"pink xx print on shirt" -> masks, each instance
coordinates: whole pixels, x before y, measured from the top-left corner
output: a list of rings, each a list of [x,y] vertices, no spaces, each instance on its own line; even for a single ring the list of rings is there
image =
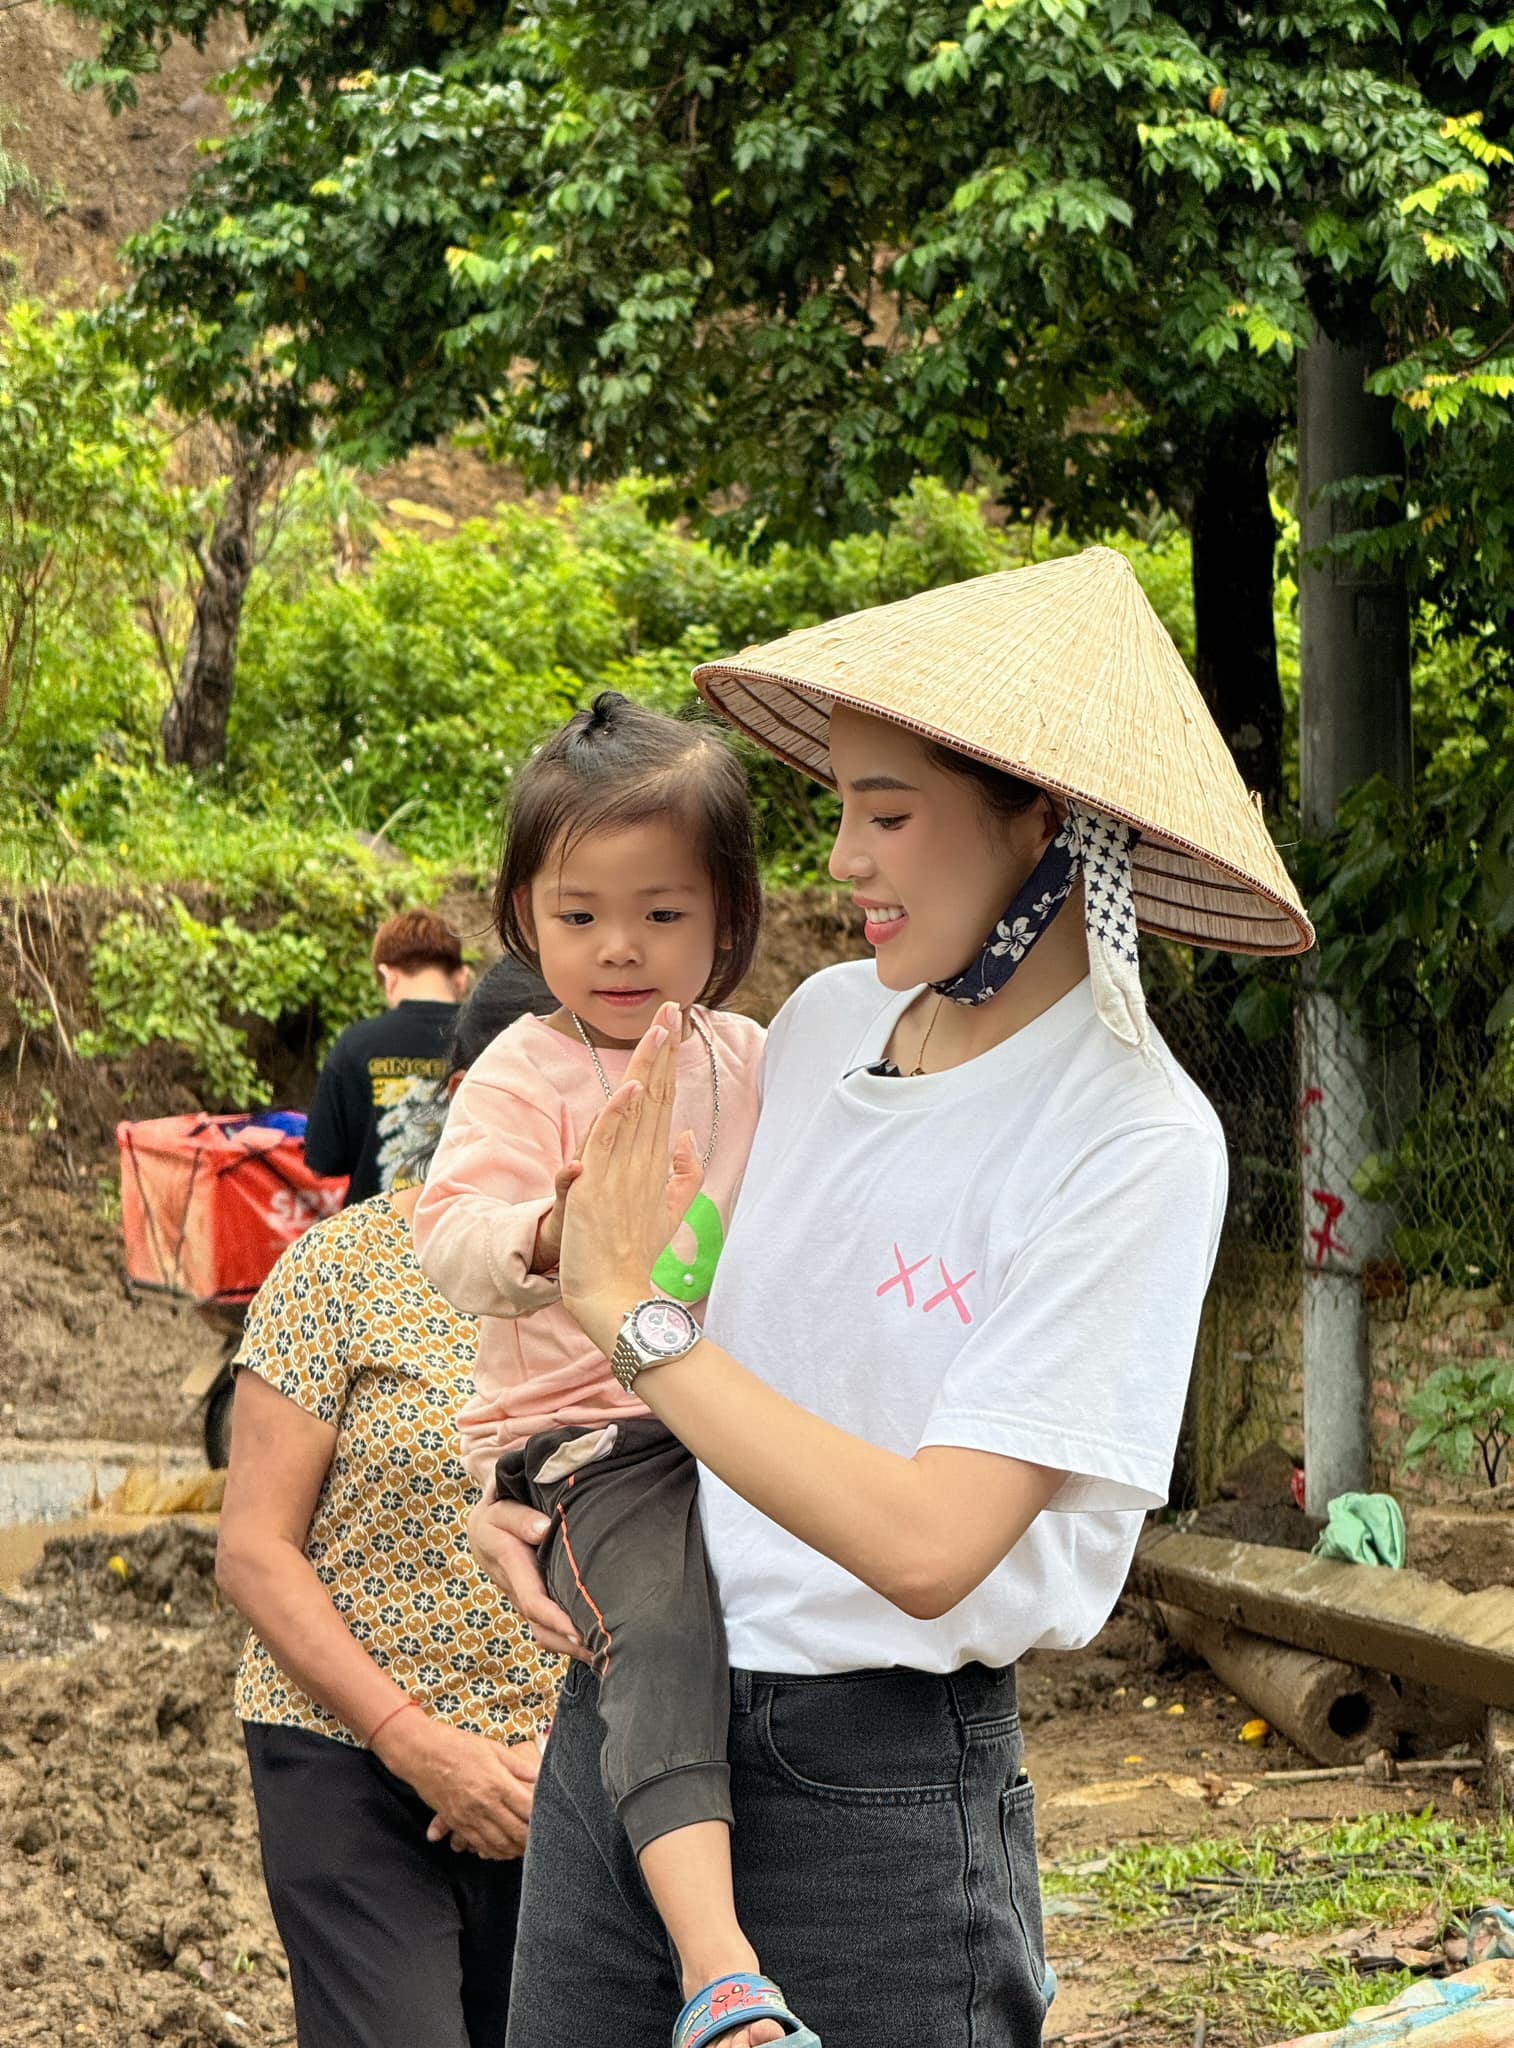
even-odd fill
[[[916,1275],[934,1262],[942,1285],[938,1292],[925,1294],[931,1283],[929,1278],[922,1281],[918,1290],[920,1313],[930,1313],[950,1301],[963,1325],[971,1325],[974,1316],[961,1291],[976,1275],[976,1268],[954,1278],[944,1259],[930,1251],[914,1261],[908,1260],[896,1241],[891,1247],[896,1270],[875,1289],[876,1297],[881,1298],[895,1289],[901,1290],[902,1305],[908,1310],[917,1306]]]

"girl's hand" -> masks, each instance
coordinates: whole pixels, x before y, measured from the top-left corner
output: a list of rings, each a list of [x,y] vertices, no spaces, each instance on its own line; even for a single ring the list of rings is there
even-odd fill
[[[567,1192],[582,1170],[578,1161],[571,1161],[559,1171],[555,1181],[555,1200],[553,1209],[538,1227],[532,1271],[541,1274],[549,1274],[557,1270],[559,1265]]]
[[[701,1177],[692,1137],[685,1133],[673,1157],[670,1142],[681,1015],[676,1005],[665,1004],[632,1055],[623,1081],[598,1117],[585,1144],[581,1172],[568,1194],[560,1259],[562,1298],[582,1328],[609,1355],[623,1314],[650,1290],[650,1272],[670,1236],[670,1219],[681,1221]]]
[[[589,1662],[589,1653],[569,1617],[548,1592],[537,1558],[537,1547],[549,1529],[548,1518],[522,1502],[496,1501],[476,1504],[469,1516],[467,1527],[471,1554],[485,1574],[505,1592],[514,1611],[529,1624],[536,1642],[543,1650]]]
[[[383,1763],[417,1792],[434,1811],[427,1838],[435,1842],[450,1835],[454,1849],[468,1849],[489,1860],[514,1860],[523,1855],[541,1753],[532,1741],[510,1745],[439,1722],[422,1712],[399,1714],[380,1734],[374,1749]]]

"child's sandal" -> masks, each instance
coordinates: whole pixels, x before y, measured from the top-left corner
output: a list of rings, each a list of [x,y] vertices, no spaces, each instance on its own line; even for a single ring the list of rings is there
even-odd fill
[[[775,2020],[784,2028],[784,2048],[821,2048],[820,2038],[789,2009],[777,1984],[761,1975],[739,1974],[716,1979],[691,1998],[683,2009],[674,2028],[672,2048],[706,2048],[742,2028],[763,2019]]]

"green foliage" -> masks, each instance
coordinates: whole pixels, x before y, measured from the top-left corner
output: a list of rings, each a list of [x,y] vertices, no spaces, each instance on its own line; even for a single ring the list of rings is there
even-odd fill
[[[1236,1943],[1194,1944],[1199,1959],[1186,1971],[1166,1973],[1155,1983],[1150,1973],[1129,1976],[1128,2010],[1130,2017],[1161,2028],[1168,2039],[1187,2039],[1201,2014],[1212,2028],[1241,2029],[1231,2037],[1251,2048],[1269,2048],[1280,2040],[1318,2033],[1327,2037],[1365,2008],[1385,2005],[1416,1982],[1412,1969],[1376,1970],[1365,1980],[1347,1955],[1324,1955],[1309,1969],[1275,1964],[1263,1954],[1248,1956]]]
[[[1409,1050],[1418,1076],[1415,1112],[1352,1178],[1357,1193],[1392,1205],[1392,1251],[1410,1275],[1432,1274],[1453,1285],[1514,1285],[1514,763],[1507,744],[1514,690],[1492,635],[1460,637],[1429,607],[1422,612],[1413,681],[1416,781],[1412,799],[1376,780],[1343,799],[1335,829],[1319,841],[1298,840],[1289,861],[1319,933],[1311,971],[1368,1031]],[[1264,1047],[1291,1034],[1298,996],[1297,964],[1258,961],[1239,964],[1229,1018],[1253,1044]]]
[[[1507,1041],[1466,1065],[1458,1062],[1455,1036],[1444,1030],[1419,1034],[1429,1056],[1421,1060],[1421,1091],[1416,1111],[1389,1150],[1369,1155],[1352,1177],[1353,1188],[1368,1199],[1389,1203],[1393,1216],[1392,1249],[1406,1270],[1416,1274],[1432,1274],[1452,1285],[1476,1287],[1497,1284],[1507,1293],[1514,1276],[1514,1120]]]
[[[1514,1826],[1469,1824],[1426,1809],[1416,1814],[1379,1813],[1337,1822],[1326,1829],[1274,1826],[1255,1830],[1249,1837],[1127,1844],[1116,1848],[1104,1867],[1092,1873],[1048,1871],[1045,1888],[1053,1895],[1090,1891],[1120,1925],[1136,1927],[1169,1917],[1175,1899],[1190,1901],[1200,1910],[1225,1904],[1224,1920],[1244,1933],[1320,1932],[1365,1922],[1383,1925],[1436,1903],[1448,1918],[1481,1904],[1514,1849]],[[1426,1897],[1424,1871],[1433,1867],[1438,1881],[1433,1899]],[[1233,1895],[1223,1902],[1211,1895],[1223,1890]]]
[[[100,331],[74,313],[49,314],[32,301],[17,301],[0,318],[0,739],[12,737],[23,715],[45,641],[72,611],[86,563],[130,585],[149,578],[160,564],[172,517],[172,497],[163,480],[166,440],[146,410],[141,384]]]
[[[14,822],[3,843],[4,873],[24,885],[86,881],[147,892],[103,933],[90,967],[97,1020],[78,1040],[88,1057],[117,1058],[157,1041],[185,1048],[210,1099],[231,1104],[260,1099],[259,1058],[271,1030],[318,1043],[371,1003],[366,934],[390,906],[434,894],[444,871],[490,878],[498,854],[498,814],[515,766],[549,729],[600,688],[616,687],[677,716],[698,714],[688,672],[703,657],[831,615],[1023,560],[1048,544],[1042,532],[987,523],[980,500],[920,482],[895,509],[887,531],[846,537],[824,550],[782,543],[758,556],[726,553],[650,516],[648,486],[633,483],[594,501],[512,508],[426,542],[397,532],[351,503],[339,477],[315,474],[281,514],[244,627],[242,671],[226,770],[202,777],[156,765],[155,728],[164,684],[140,615],[99,564],[45,642],[30,713],[0,772]],[[769,880],[780,885],[825,877],[835,801],[765,755],[748,748]],[[1124,545],[1179,641],[1192,642],[1186,542],[1168,532],[1152,548]],[[375,551],[363,570],[332,548],[334,524],[347,539],[366,531]],[[382,834],[405,862],[385,869],[361,848],[361,834]]]
[[[680,716],[696,710],[688,673],[700,660],[834,615],[1026,560],[1046,542],[1031,529],[991,527],[974,497],[920,482],[895,506],[887,532],[845,537],[824,550],[783,543],[760,555],[725,553],[648,515],[649,487],[631,484],[590,503],[564,499],[554,510],[514,507],[433,541],[389,535],[362,578],[304,580],[286,595],[276,581],[247,617],[228,768],[231,786],[267,807],[282,800],[297,816],[339,818],[432,857],[475,863],[493,858],[489,841],[516,762],[594,690],[610,686]],[[774,880],[801,881],[823,872],[833,809],[825,795],[755,749],[747,750]],[[1193,638],[1185,543],[1170,535],[1154,550],[1130,545],[1131,559],[1181,642]]]
[[[1476,1453],[1490,1488],[1498,1484],[1501,1462],[1514,1436],[1514,1364],[1505,1358],[1453,1363],[1437,1370],[1403,1405],[1417,1425],[1404,1449],[1406,1461],[1415,1465],[1432,1456],[1452,1472],[1470,1473]]]
[[[268,597],[247,621],[228,757],[233,782],[258,789],[262,802],[284,792],[297,809],[333,812],[374,828],[408,805],[428,814],[445,805],[480,819],[497,810],[515,762],[572,708],[585,683],[616,661],[623,640],[614,610],[576,555],[555,545],[550,522],[509,515],[501,526],[479,523],[444,541],[401,539],[385,549],[362,579],[316,583],[294,598]]]
[[[141,908],[119,913],[103,930],[90,956],[91,994],[102,1024],[77,1035],[74,1048],[83,1059],[113,1059],[162,1042],[188,1051],[210,1105],[246,1106],[267,1102],[270,1091],[249,1046],[249,1026],[258,1021],[278,1030],[300,1020],[318,1041],[374,1006],[366,943],[372,927],[401,900],[392,879],[387,882],[349,858],[338,870],[311,858],[281,876],[284,894],[299,903],[267,922],[250,924],[225,914],[212,924],[195,917],[173,891],[148,891]],[[407,875],[406,902],[427,893]]]
[[[1317,322],[1344,338],[1386,329],[1394,359],[1388,378],[1415,455],[1408,488],[1381,504],[1383,539],[1462,633],[1508,603],[1514,467],[1503,447],[1514,377],[1509,341],[1511,98],[1498,28],[1476,11],[1425,4],[1403,21],[1379,0],[1327,0],[1234,15],[1191,0],[1080,0],[1074,5],[849,0],[754,18],[733,1],[633,0],[341,10],[235,0],[66,0],[102,32],[100,61],[82,70],[119,107],[171,38],[235,16],[255,48],[231,85],[233,119],[182,205],[136,240],[120,325],[150,377],[184,410],[205,409],[292,448],[321,440],[370,461],[465,425],[534,484],[600,487],[631,471],[653,480],[657,509],[759,548],[880,528],[914,476],[984,488],[1008,513],[1080,535],[1140,529],[1156,509],[1213,534],[1234,487],[1258,492],[1244,455],[1285,439],[1294,413],[1294,358]],[[1222,621],[1209,614],[1201,670],[1229,732],[1256,731],[1249,771],[1272,802],[1280,780],[1267,649],[1227,666]],[[1263,515],[1250,522],[1253,582],[1266,582]],[[1434,478],[1449,465],[1466,486],[1443,497]],[[441,757],[456,761],[460,736],[442,722]]]
[[[91,955],[91,993],[106,1022],[100,1030],[81,1033],[75,1047],[83,1058],[113,1058],[161,1042],[189,1050],[210,1096],[227,1102],[264,1103],[270,1092],[248,1053],[246,1031],[231,1019],[259,1017],[273,1024],[314,996],[326,956],[288,916],[268,932],[252,932],[226,918],[213,928],[194,919],[177,897],[168,897],[162,919],[137,912],[122,912],[104,930]]]
[[[782,544],[757,557],[723,552],[649,515],[649,487],[631,483],[594,501],[515,507],[426,541],[401,531],[405,508],[383,521],[331,466],[308,470],[273,509],[245,616],[228,767],[198,782],[153,768],[168,672],[157,645],[177,596],[171,561],[141,603],[123,586],[111,557],[83,553],[73,599],[40,636],[30,711],[0,765],[0,784],[15,824],[4,845],[5,872],[28,882],[130,876],[241,888],[250,845],[379,832],[403,850],[484,874],[496,855],[499,812],[515,763],[594,690],[613,686],[677,714],[695,710],[688,672],[706,656],[849,610],[1017,561],[1046,545],[1044,533],[987,524],[979,500],[922,482],[897,505],[888,532],[846,537],[825,550]],[[768,859],[775,878],[799,879],[824,868],[826,799],[755,749],[748,758],[768,827]],[[1185,546],[1169,536],[1158,548],[1130,551],[1180,637],[1191,636]]]
[[[1231,18],[1193,0],[1097,0],[1066,6],[851,0],[757,19],[731,1],[619,0],[617,6],[287,8],[273,0],[69,0],[102,30],[101,58],[82,73],[122,105],[168,39],[237,15],[257,46],[236,87],[232,132],[207,159],[189,200],[137,241],[127,323],[183,400],[276,418],[280,439],[299,442],[324,422],[365,453],[391,452],[482,413],[494,441],[538,480],[602,483],[636,467],[655,477],[665,506],[718,521],[764,539],[875,526],[913,474],[984,480],[1007,505],[1043,508],[1087,532],[1185,497],[1206,438],[1240,416],[1284,423],[1292,411],[1290,359],[1335,293],[1380,298],[1420,394],[1457,333],[1462,364],[1505,324],[1509,103],[1499,29],[1474,12],[1426,5],[1403,27],[1375,0],[1330,0]],[[1471,395],[1503,403],[1491,358]]]
[[[0,212],[14,199],[35,200],[42,197],[43,189],[40,181],[22,156],[5,146],[5,138],[17,125],[0,107]]]

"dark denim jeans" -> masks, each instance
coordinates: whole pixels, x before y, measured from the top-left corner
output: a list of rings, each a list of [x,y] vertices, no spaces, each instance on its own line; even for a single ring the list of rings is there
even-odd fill
[[[1031,1787],[1023,1772],[1014,1673],[971,1666],[946,1679],[894,1669],[804,1680],[733,1671],[730,1743],[737,1908],[765,1968],[827,2048],[1039,2048],[1045,2014],[1045,1967]],[[665,1936],[600,1777],[596,1680],[577,1665],[566,1683],[538,1787],[528,1849],[511,2004],[508,2048],[665,2048],[682,1999]]]

